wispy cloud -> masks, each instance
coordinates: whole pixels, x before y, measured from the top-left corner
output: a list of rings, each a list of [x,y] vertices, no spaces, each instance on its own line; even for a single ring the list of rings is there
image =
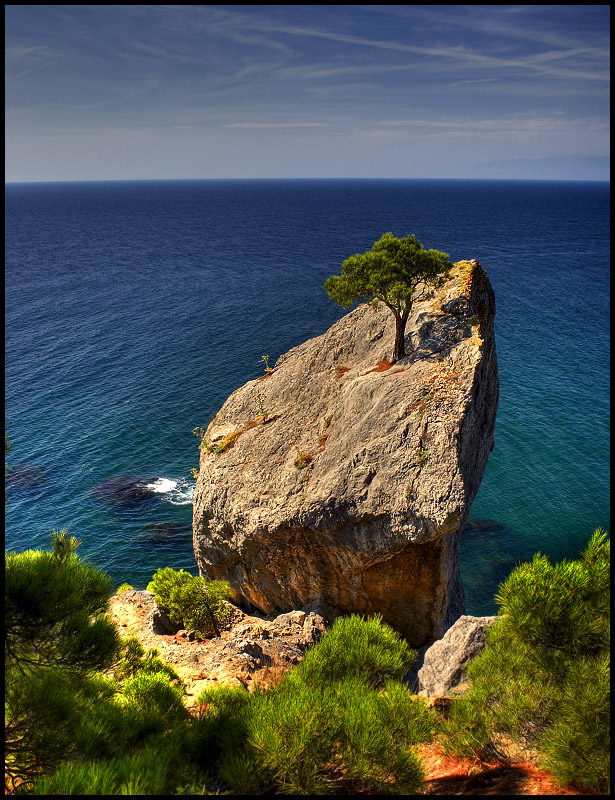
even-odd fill
[[[28,164],[36,158],[46,137],[70,137],[71,132],[92,144],[94,163],[108,158],[114,147],[128,148],[144,171],[173,151],[198,162],[206,152],[208,165],[226,163],[253,175],[253,149],[260,146],[260,164],[282,158],[290,171],[297,162],[307,171],[346,168],[361,175],[366,164],[382,162],[384,149],[405,164],[421,143],[420,163],[443,165],[455,157],[461,141],[467,154],[477,151],[476,161],[488,155],[503,161],[512,148],[514,157],[542,158],[546,152],[596,154],[608,151],[609,99],[608,6],[274,6],[138,5],[14,6],[6,6],[6,80],[7,162]],[[44,169],[54,159],[40,157]]]
[[[246,122],[237,122],[222,124],[218,127],[225,128],[262,129],[266,129],[285,128],[289,129],[298,128],[318,128],[327,127],[327,124],[322,122],[270,122],[248,121]]]

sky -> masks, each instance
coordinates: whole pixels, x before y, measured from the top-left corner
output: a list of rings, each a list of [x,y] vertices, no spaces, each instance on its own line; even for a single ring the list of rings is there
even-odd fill
[[[608,5],[12,5],[6,6],[6,182],[39,181],[242,178],[459,178],[609,180],[610,9]]]

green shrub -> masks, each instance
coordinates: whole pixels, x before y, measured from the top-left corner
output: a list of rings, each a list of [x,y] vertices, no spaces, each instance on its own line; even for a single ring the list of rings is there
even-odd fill
[[[126,583],[122,583],[121,585],[117,587],[115,594],[120,595],[129,591],[133,591],[135,589],[130,584]]]
[[[207,581],[200,577],[191,575],[184,570],[177,571],[167,567],[157,570],[147,588],[154,593],[155,602],[167,611],[171,620],[175,624],[194,631],[198,634],[205,637],[219,636],[222,629],[228,620],[229,610],[225,602],[230,596],[230,586],[224,581]]]
[[[162,672],[171,680],[179,680],[178,674],[172,667],[161,660],[157,649],[150,649],[147,653],[136,637],[129,637],[122,641],[120,652],[121,658],[119,665],[115,668],[114,677],[118,680],[125,680],[139,671],[151,673]]]
[[[109,668],[116,657],[119,641],[117,629],[107,615],[110,586],[109,578],[94,567],[81,561],[75,552],[80,543],[63,530],[52,534],[52,552],[29,550],[22,553],[5,553],[5,781],[23,781],[27,787],[37,775],[49,771],[75,751],[74,730],[81,716],[92,704],[100,702],[101,684],[95,671]]]
[[[76,554],[77,540],[63,532],[53,534],[53,552],[32,551],[6,554],[5,591],[6,648],[5,667],[5,781],[8,792],[42,794],[170,794],[182,792],[201,794],[208,781],[201,765],[209,762],[207,727],[187,712],[182,703],[183,690],[173,669],[162,662],[155,650],[146,652],[136,639],[120,640],[116,627],[107,616],[110,588],[109,579],[92,566],[82,562]],[[108,672],[116,661],[113,679]]]
[[[182,764],[180,752],[173,741],[152,744],[141,748],[138,752],[126,754],[112,761],[106,762],[91,761],[69,762],[62,765],[52,777],[38,781],[36,785],[36,793],[42,795],[60,794],[67,795],[166,795],[178,793],[178,781],[187,781],[193,784],[191,793],[200,794],[205,783],[205,776],[196,769]]]
[[[562,782],[573,782],[588,791],[608,793],[610,729],[609,702],[609,583],[610,543],[605,533],[597,529],[580,560],[552,564],[542,554],[517,568],[501,586],[496,599],[500,608],[500,617],[489,633],[484,651],[468,667],[470,687],[465,697],[454,704],[450,722],[445,725],[445,746],[460,754],[505,750],[505,743],[511,739],[522,748],[538,751],[541,762]]]
[[[423,776],[421,765],[411,746],[432,737],[436,724],[434,712],[427,707],[422,699],[413,697],[407,687],[397,682],[388,682],[382,690],[375,690],[366,679],[354,676],[329,684],[308,684],[286,680],[277,689],[255,696],[245,709],[246,747],[230,749],[222,762],[221,775],[236,794],[254,792],[263,787],[275,787],[276,791],[286,794],[376,793],[381,794],[415,794],[421,787]]]
[[[307,652],[304,661],[287,674],[278,688],[250,695],[242,689],[230,694],[216,690],[200,696],[209,714],[228,714],[232,708],[235,727],[234,735],[222,749],[221,776],[235,794],[246,794],[270,789],[287,794],[375,793],[384,794],[415,794],[421,787],[423,776],[421,765],[411,747],[433,736],[437,718],[423,700],[415,697],[398,679],[404,675],[414,656],[400,637],[377,617],[365,620],[357,615],[337,620],[332,630]]]
[[[323,636],[318,645],[307,651],[304,661],[291,673],[292,677],[303,682],[321,684],[355,676],[367,676],[375,686],[382,685],[388,679],[402,679],[417,655],[393,629],[382,622],[381,614],[365,619],[358,615],[338,618],[330,631]]]
[[[124,685],[122,693],[126,701],[140,712],[146,712],[157,721],[162,717],[166,726],[176,718],[177,720],[186,719],[188,712],[183,706],[182,699],[184,692],[183,686],[175,686],[170,683],[168,677],[160,672],[150,672],[139,671],[129,678]]]

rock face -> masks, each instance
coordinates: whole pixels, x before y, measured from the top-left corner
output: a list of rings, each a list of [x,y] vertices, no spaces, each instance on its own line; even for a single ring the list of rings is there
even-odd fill
[[[459,618],[443,637],[428,648],[424,656],[423,665],[418,672],[419,694],[426,697],[446,695],[452,689],[459,688],[466,678],[465,671],[468,664],[484,647],[486,634],[497,618],[496,616],[473,617],[464,615]]]
[[[362,305],[339,320],[327,332],[281,355],[274,369],[233,392],[204,433],[193,507],[193,546],[202,576],[230,581],[237,601],[246,600],[268,615],[304,607],[311,602],[322,602],[336,613],[379,613],[415,647],[438,639],[465,610],[458,561],[459,530],[477,493],[491,448],[498,400],[498,380],[494,333],[495,299],[489,280],[477,261],[457,262],[448,281],[431,300],[416,303],[406,329],[406,357],[391,365],[395,319],[385,306]]]

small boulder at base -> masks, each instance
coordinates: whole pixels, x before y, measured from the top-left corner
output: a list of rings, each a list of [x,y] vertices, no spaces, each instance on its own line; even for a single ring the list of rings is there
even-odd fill
[[[419,695],[426,697],[442,696],[462,685],[466,677],[465,671],[469,662],[479,654],[485,645],[486,633],[496,620],[496,616],[477,617],[464,615],[460,617],[444,636],[429,647],[425,653],[422,668],[418,671]]]

